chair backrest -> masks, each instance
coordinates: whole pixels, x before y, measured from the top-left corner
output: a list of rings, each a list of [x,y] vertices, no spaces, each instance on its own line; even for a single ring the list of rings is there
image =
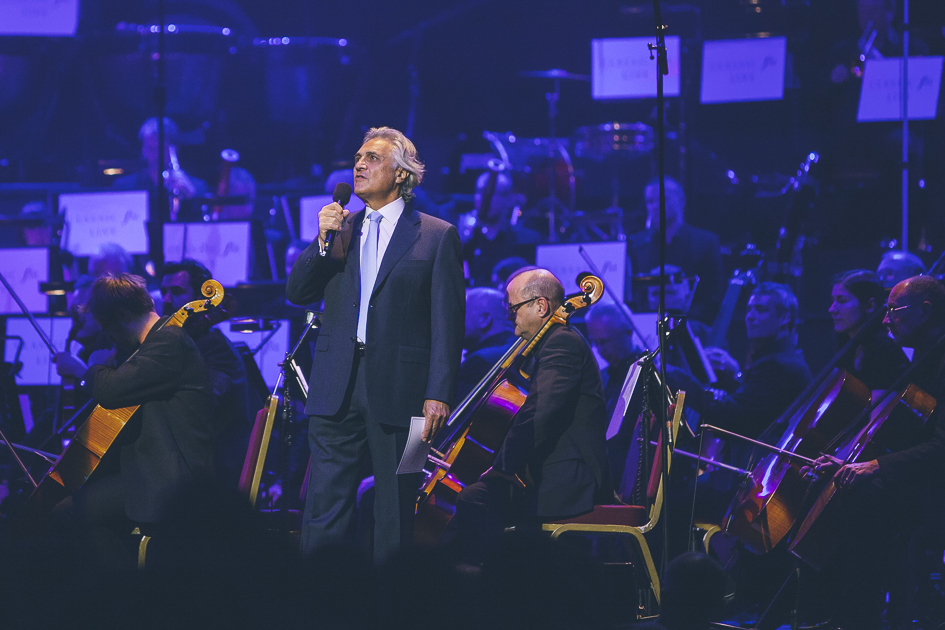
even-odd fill
[[[643,529],[648,530],[656,524],[662,507],[663,489],[663,479],[664,435],[661,426],[648,482],[647,491],[647,496],[651,505],[649,517],[649,522]],[[679,390],[673,412],[670,427],[673,445],[675,445],[685,401],[685,392]],[[672,462],[671,456],[667,461],[666,470],[668,476]]]
[[[267,406],[257,412],[238,485],[238,491],[248,498],[251,506],[255,507],[262,475],[264,468],[274,421],[279,402],[279,397],[274,395],[269,398]]]

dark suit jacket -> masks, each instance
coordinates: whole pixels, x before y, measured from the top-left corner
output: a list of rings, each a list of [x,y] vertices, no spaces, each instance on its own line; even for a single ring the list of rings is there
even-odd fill
[[[917,354],[914,358],[918,362],[911,381],[937,399],[937,406],[926,423],[922,442],[905,450],[877,457],[880,469],[880,480],[893,490],[910,496],[918,487],[925,491],[934,490],[933,496],[942,497],[943,465],[945,458],[945,386],[945,350],[938,348],[927,352],[924,356],[920,355],[921,350],[917,349]]]
[[[461,247],[455,226],[414,210],[409,202],[398,222],[379,269],[368,312],[365,364],[369,416],[380,423],[404,427],[409,426],[410,417],[421,415],[424,399],[452,402],[464,335],[465,302]],[[303,305],[325,298],[325,311],[315,349],[306,414],[328,416],[339,413],[350,377],[355,351],[360,292],[360,231],[365,211],[349,216],[340,232],[330,256],[320,256],[317,239],[300,255],[287,281],[286,294],[291,303]]]
[[[92,365],[82,380],[96,403],[107,409],[142,405],[126,428],[123,438],[129,441],[120,448],[120,462],[127,517],[138,522],[159,522],[166,514],[166,509],[178,493],[191,483],[213,478],[213,454],[210,411],[212,391],[207,369],[196,346],[187,333],[179,327],[168,326],[159,331],[155,325],[136,354],[116,368]]]
[[[531,490],[536,501],[538,517],[566,517],[590,511],[594,504],[613,499],[605,445],[605,405],[600,371],[587,343],[580,334],[568,326],[555,326],[546,336],[533,355],[528,397],[518,413],[494,464],[496,469],[509,473],[527,473],[533,482]]]

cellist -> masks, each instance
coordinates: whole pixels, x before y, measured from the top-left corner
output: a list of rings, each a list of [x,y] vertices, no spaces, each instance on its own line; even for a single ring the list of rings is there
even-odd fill
[[[838,341],[838,347],[842,347],[866,326],[870,326],[862,336],[863,341],[843,358],[839,366],[863,382],[872,391],[889,389],[908,366],[908,360],[901,348],[889,335],[881,320],[873,315],[885,302],[886,292],[878,276],[872,272],[864,270],[855,270],[841,274],[835,279],[831,294],[832,302],[828,310],[833,322]]]
[[[54,507],[53,522],[60,527],[84,527],[100,538],[130,534],[132,523],[158,523],[164,520],[179,490],[212,477],[213,461],[209,416],[211,393],[209,376],[195,344],[181,327],[160,326],[161,320],[142,278],[129,274],[102,276],[93,285],[86,310],[116,342],[118,358],[136,354],[116,364],[116,351],[102,350],[93,352],[80,384],[98,404],[107,409],[140,406],[128,429],[130,440],[122,445],[109,462],[110,451],[93,479]]]
[[[526,363],[526,370],[530,375],[528,396],[517,414],[491,469],[459,493],[455,516],[451,523],[470,562],[476,562],[483,545],[499,537],[507,524],[530,524],[589,512],[595,504],[613,501],[613,495],[605,447],[605,406],[600,372],[586,339],[569,325],[557,325],[547,333]],[[511,276],[506,288],[508,317],[514,324],[515,336],[531,340],[564,302],[564,290],[560,281],[548,270],[532,269]]]
[[[905,554],[905,545],[890,544],[898,537],[902,541],[915,533],[917,525],[941,532],[943,525],[940,514],[945,494],[942,464],[945,459],[945,422],[941,420],[945,395],[945,288],[940,282],[929,276],[917,276],[899,282],[888,295],[884,322],[899,346],[915,348],[917,365],[911,381],[936,398],[939,404],[925,425],[925,439],[916,446],[869,461],[839,466],[840,462],[828,456],[820,457],[815,464],[815,474],[826,478],[835,473],[837,485],[848,494],[846,502],[849,512],[844,516],[850,527],[839,541],[841,622],[856,628],[879,628],[884,603],[883,572],[898,555]]]

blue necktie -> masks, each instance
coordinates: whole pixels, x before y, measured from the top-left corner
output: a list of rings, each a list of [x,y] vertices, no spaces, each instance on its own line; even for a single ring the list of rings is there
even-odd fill
[[[360,278],[361,282],[360,293],[358,328],[357,336],[362,342],[366,342],[366,334],[368,311],[371,295],[373,291],[377,273],[377,259],[379,236],[379,223],[383,217],[380,212],[374,211],[368,217],[369,221],[368,232],[361,259],[361,271]]]

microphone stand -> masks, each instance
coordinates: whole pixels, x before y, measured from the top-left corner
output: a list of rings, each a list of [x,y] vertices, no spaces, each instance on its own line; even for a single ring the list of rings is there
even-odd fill
[[[292,442],[290,431],[293,413],[290,378],[296,383],[302,393],[303,403],[307,401],[309,389],[302,371],[294,358],[311,331],[320,327],[320,320],[314,312],[307,311],[305,328],[295,346],[288,352],[281,366],[282,370],[278,378],[272,395],[277,398],[281,383],[282,389],[282,400],[283,408],[280,427],[281,436],[280,451],[280,465],[283,488],[283,500],[280,509],[280,518],[283,535],[288,536],[288,511],[287,502],[288,460]]]
[[[665,39],[666,26],[662,23],[660,1],[653,0],[656,44],[648,44],[651,60],[655,58],[657,66],[657,94],[656,101],[657,123],[657,148],[660,230],[660,247],[659,252],[660,284],[658,314],[658,342],[660,353],[663,359],[660,363],[660,374],[662,383],[666,384],[666,337],[669,332],[665,309],[665,299],[666,281],[665,272],[667,239],[665,181],[665,153],[664,76],[668,74],[668,66]],[[663,455],[662,478],[663,498],[661,519],[663,524],[663,542],[662,567],[663,571],[668,562],[669,536],[667,519],[669,482],[668,465],[674,446],[671,441],[672,435],[666,421],[666,397],[661,397],[662,408],[660,427],[663,435],[664,451]],[[643,425],[643,439],[645,444],[649,442],[647,422]]]

